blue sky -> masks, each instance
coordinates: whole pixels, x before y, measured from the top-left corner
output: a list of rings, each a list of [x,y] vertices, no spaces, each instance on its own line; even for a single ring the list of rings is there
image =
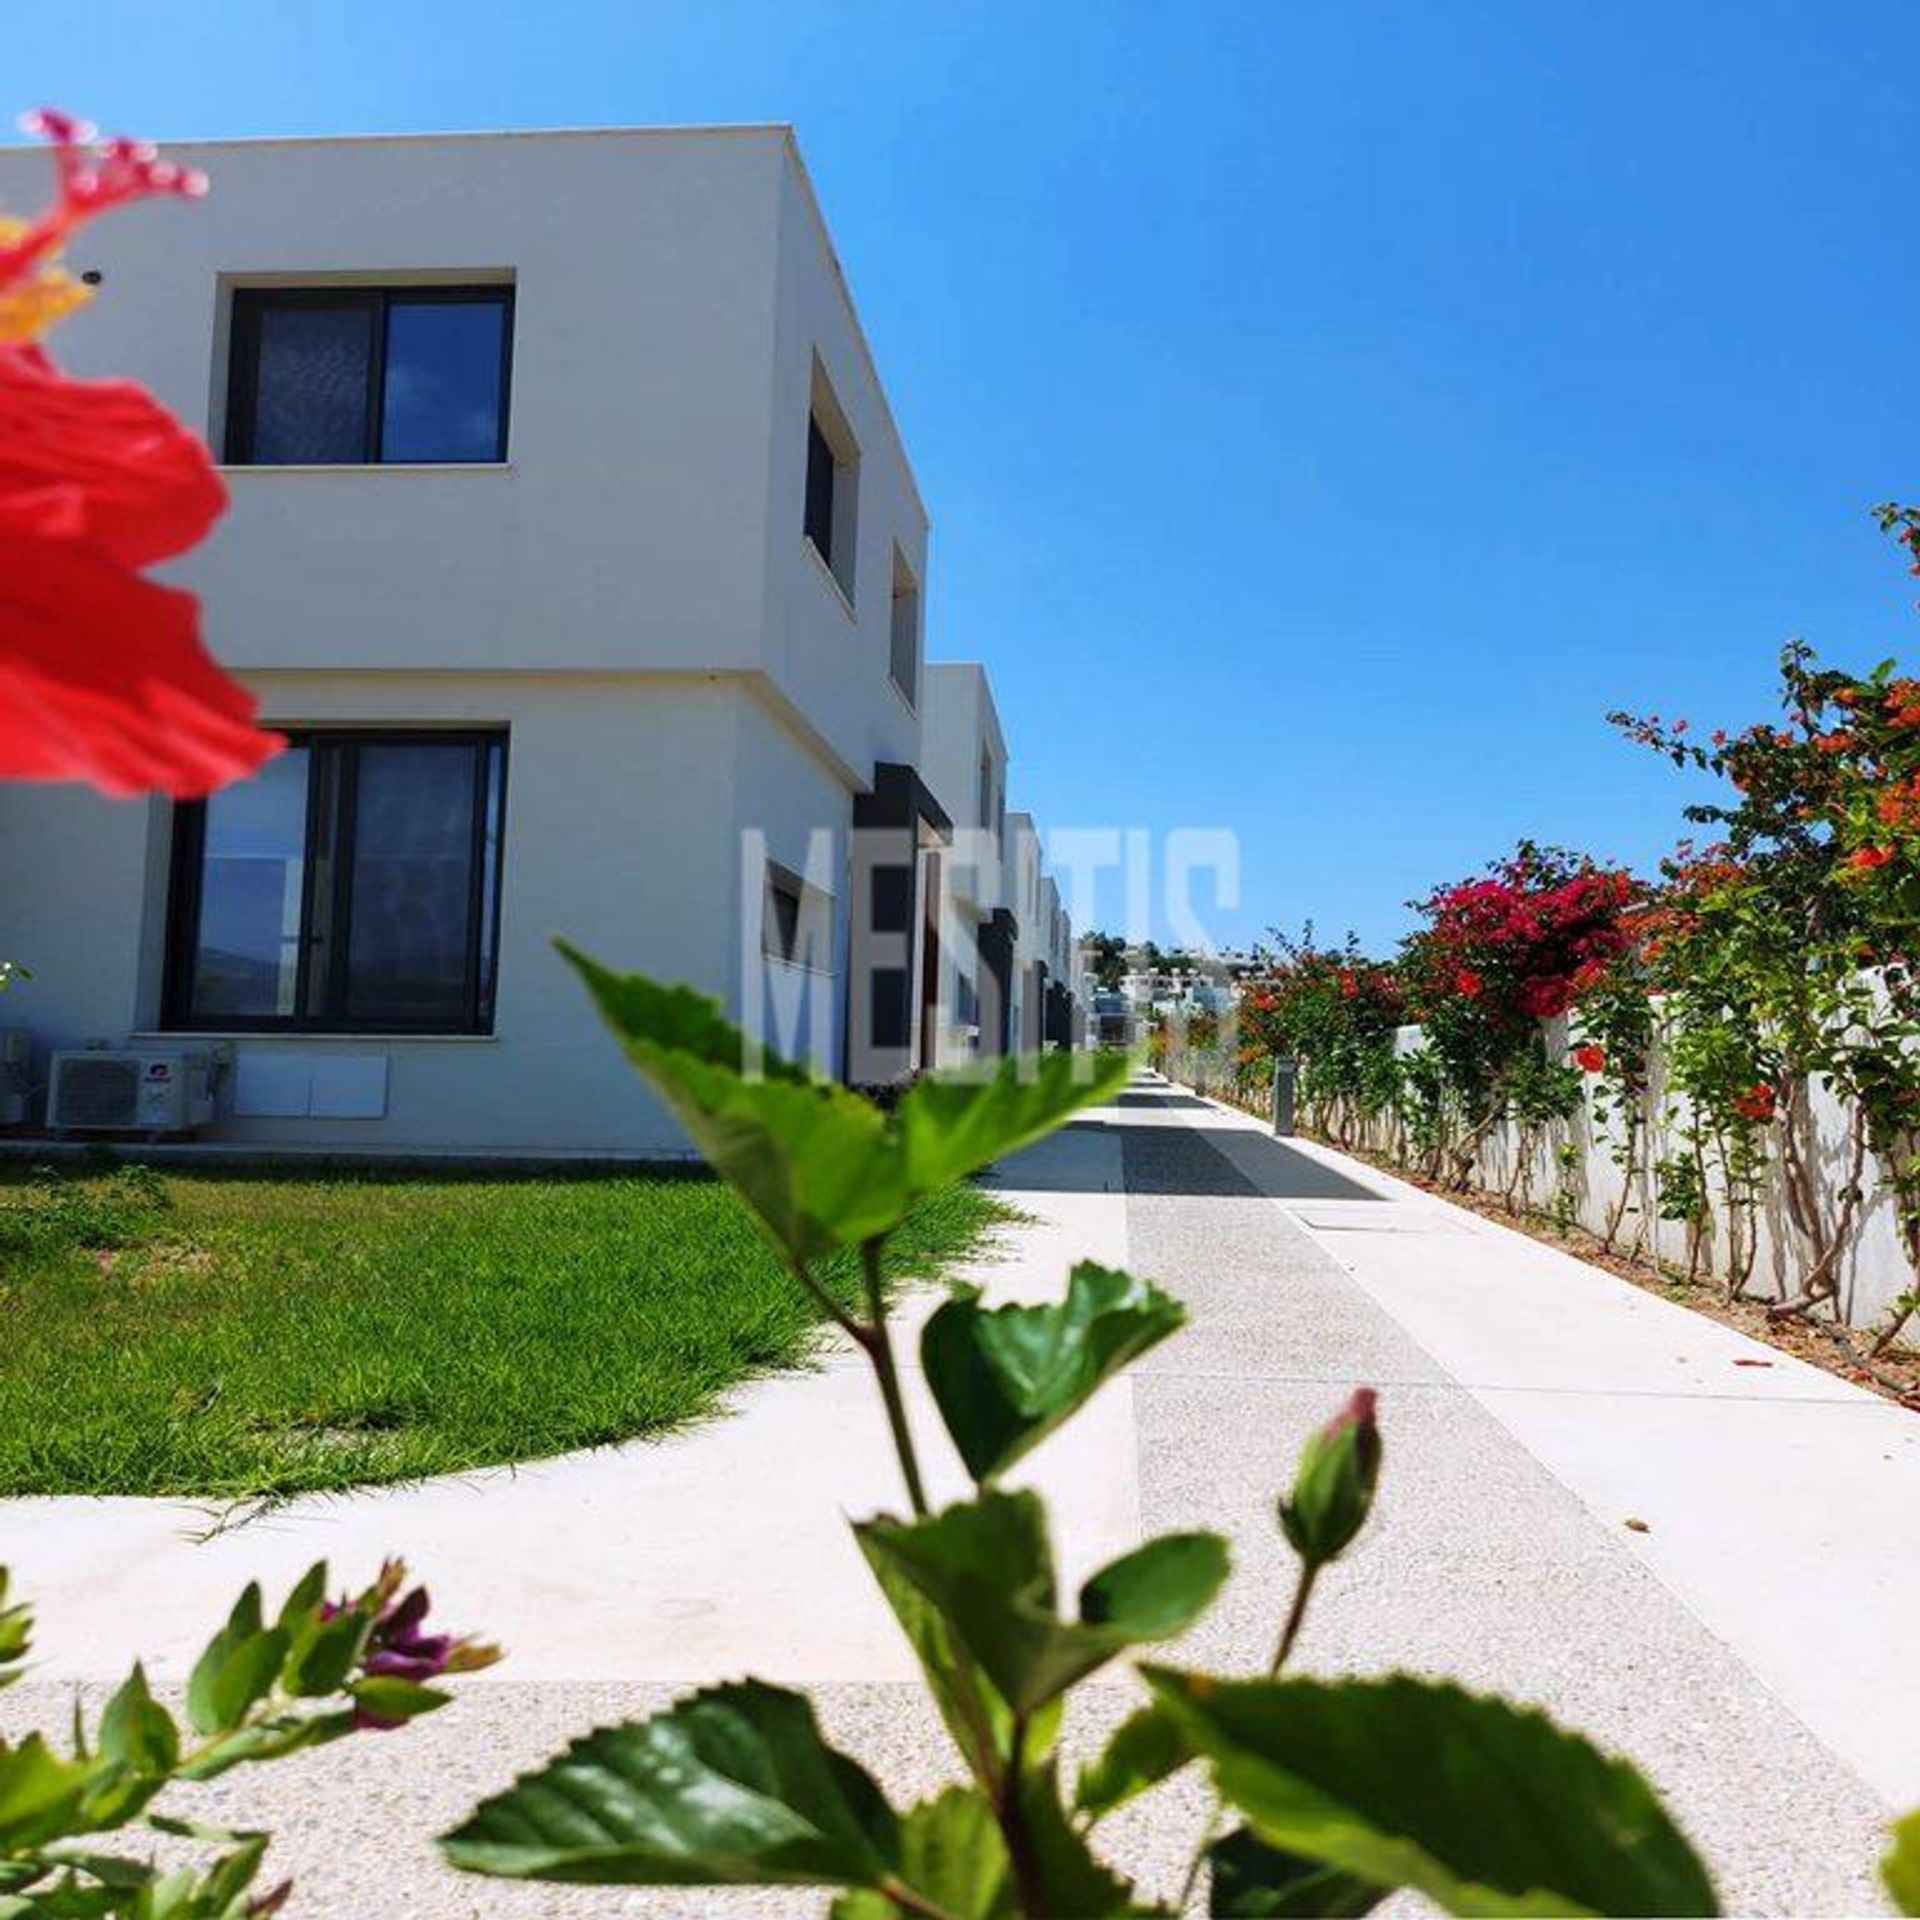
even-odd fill
[[[1778,646],[1800,634],[1848,664],[1920,655],[1912,586],[1866,515],[1875,499],[1920,496],[1913,375],[1920,9],[1909,0],[1691,0],[1265,0],[1265,4],[727,4],[725,0],[333,1],[319,10],[211,0],[96,0],[84,7],[9,10],[6,65],[24,105],[50,100],[150,136],[782,119],[795,122],[935,519],[929,647],[990,664],[1014,749],[1013,798],[1051,825],[1231,826],[1243,840],[1243,907],[1216,920],[1222,939],[1304,919],[1385,943],[1405,924],[1402,901],[1532,835],[1648,863],[1679,833],[1680,776],[1612,736],[1601,715],[1619,705],[1739,725],[1767,708]]]

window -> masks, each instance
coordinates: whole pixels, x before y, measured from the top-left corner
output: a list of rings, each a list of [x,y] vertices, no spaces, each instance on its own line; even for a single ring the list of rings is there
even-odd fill
[[[769,861],[765,873],[766,892],[762,928],[762,950],[766,957],[797,966],[823,968],[831,965],[831,895],[807,883],[790,869]]]
[[[822,557],[831,564],[833,549],[833,513],[836,465],[831,448],[815,419],[809,418],[804,531]]]
[[[424,463],[498,463],[506,456],[513,292],[507,285],[465,287],[322,287],[236,289],[233,300],[225,460],[238,465]]]
[[[920,597],[918,587],[898,547],[894,549],[890,647],[890,677],[910,705],[916,702],[920,622]]]
[[[990,748],[983,750],[979,769],[978,821],[981,831],[992,834],[997,841],[1004,839],[1005,819],[1005,799],[1004,778]]]
[[[241,1030],[484,1032],[492,1029],[498,935],[506,738],[500,733],[324,733],[301,734],[256,776],[177,810],[167,1009],[174,1026]]]
[[[767,876],[767,904],[764,928],[764,947],[769,956],[789,961],[796,957],[799,945],[802,899],[801,885],[796,878],[782,869],[770,867]]]
[[[825,563],[850,605],[854,598],[859,452],[857,442],[819,363],[815,359],[808,427],[802,532]]]

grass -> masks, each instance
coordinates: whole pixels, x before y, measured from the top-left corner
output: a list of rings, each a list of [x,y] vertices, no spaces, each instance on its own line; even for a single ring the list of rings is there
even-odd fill
[[[745,1377],[806,1359],[820,1318],[726,1188],[708,1179],[653,1175],[542,1178],[166,1174],[134,1168],[72,1173],[0,1171],[0,1494],[141,1494],[243,1499],[398,1480],[525,1459],[671,1429],[712,1410],[719,1395]],[[1006,1211],[978,1189],[958,1188],[925,1204],[890,1244],[893,1277],[929,1276],[978,1248]],[[857,1280],[851,1264],[824,1276],[850,1299]]]

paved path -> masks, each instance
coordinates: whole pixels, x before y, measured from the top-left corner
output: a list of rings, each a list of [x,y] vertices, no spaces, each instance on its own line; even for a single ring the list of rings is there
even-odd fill
[[[1920,1800],[1919,1678],[1893,1615],[1920,1570],[1920,1460],[1911,1417],[1584,1267],[1316,1149],[1279,1146],[1245,1118],[1145,1081],[1117,1104],[1006,1166],[1002,1186],[1029,1219],[982,1278],[1008,1297],[1054,1291],[1072,1256],[1130,1263],[1188,1300],[1194,1322],[1034,1458],[1035,1478],[1057,1501],[1070,1574],[1156,1530],[1203,1523],[1234,1537],[1237,1579],[1182,1656],[1246,1670],[1265,1660],[1290,1577],[1270,1512],[1302,1437],[1360,1380],[1380,1386],[1390,1460],[1379,1516],[1316,1610],[1300,1658],[1319,1670],[1413,1666],[1536,1700],[1647,1766],[1709,1851],[1731,1911],[1867,1911],[1887,1804]],[[430,1578],[448,1621],[499,1633],[513,1656],[440,1717],[392,1738],[369,1737],[204,1791],[209,1816],[275,1824],[275,1857],[316,1917],[746,1913],[818,1910],[792,1897],[517,1888],[441,1875],[424,1840],[488,1788],[594,1720],[647,1711],[689,1680],[749,1671],[815,1686],[829,1727],[904,1794],[942,1778],[945,1749],[844,1531],[844,1514],[898,1502],[870,1389],[850,1355],[829,1355],[819,1370],[747,1389],[734,1417],[673,1440],[357,1499],[307,1502],[199,1545],[192,1512],[155,1502],[0,1502],[0,1553],[47,1612],[39,1677],[0,1700],[0,1720],[54,1716],[68,1679],[105,1679],[139,1648],[172,1677],[243,1577],[283,1582],[319,1552],[356,1574],[398,1547]],[[1202,1808],[1189,1790],[1115,1823],[1114,1837],[1149,1887],[1166,1885]],[[1127,1704],[1120,1686],[1090,1695],[1076,1737],[1087,1742]]]

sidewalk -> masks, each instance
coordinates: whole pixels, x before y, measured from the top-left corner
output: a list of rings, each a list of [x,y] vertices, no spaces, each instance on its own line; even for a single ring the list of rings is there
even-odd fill
[[[1568,1255],[1309,1141],[1273,1142],[1260,1121],[1209,1101],[1205,1121],[1214,1144],[1241,1170],[1272,1185],[1275,1154],[1367,1184],[1385,1197],[1377,1203],[1280,1197],[1280,1205],[1323,1251],[1721,1639],[1893,1810],[1920,1806],[1920,1668],[1909,1643],[1920,1580],[1920,1418],[1861,1388]]]

